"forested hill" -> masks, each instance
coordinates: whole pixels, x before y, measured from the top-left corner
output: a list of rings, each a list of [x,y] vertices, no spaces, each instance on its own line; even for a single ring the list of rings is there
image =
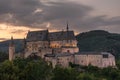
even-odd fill
[[[11,40],[5,40],[7,41],[0,42],[0,52],[3,52],[8,53],[8,49],[10,41]],[[24,40],[20,39],[14,39],[14,43],[16,48],[16,52],[19,52],[22,48],[22,43],[23,45],[22,41]]]
[[[81,52],[82,51],[106,51],[110,52],[116,56],[116,57],[120,56],[120,34],[110,33],[106,31],[100,30],[93,30],[95,31],[91,31],[78,34],[76,37],[78,41],[78,46]]]

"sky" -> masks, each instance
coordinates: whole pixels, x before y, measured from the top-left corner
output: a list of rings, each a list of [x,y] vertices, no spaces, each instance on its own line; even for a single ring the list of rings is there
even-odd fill
[[[69,24],[69,29],[75,31],[75,33],[79,33],[88,31],[93,30],[105,30],[114,33],[120,33],[120,0],[0,0],[0,41],[7,40],[8,38],[9,40],[12,35],[15,39],[19,38],[23,38],[26,37],[27,32],[30,31],[39,30],[48,29],[51,31],[66,30],[66,22],[70,23]]]

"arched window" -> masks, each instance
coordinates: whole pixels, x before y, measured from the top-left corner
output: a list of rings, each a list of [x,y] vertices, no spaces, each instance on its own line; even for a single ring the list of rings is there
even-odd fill
[[[68,53],[70,53],[70,50],[67,50]]]
[[[38,51],[41,52],[41,49]]]

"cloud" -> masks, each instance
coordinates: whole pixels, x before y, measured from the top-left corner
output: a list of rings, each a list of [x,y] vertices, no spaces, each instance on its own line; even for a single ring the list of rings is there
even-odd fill
[[[78,25],[82,28],[80,29],[84,29],[82,30],[90,29],[88,30],[92,29],[96,29],[100,27],[113,26],[113,27],[118,26],[120,25],[120,16],[117,17],[107,18],[107,15],[104,15],[102,16],[90,17],[82,20],[80,24]],[[76,24],[77,24],[77,23],[76,22]]]
[[[0,38],[0,41],[8,40],[6,38]]]
[[[75,18],[74,19],[78,17],[82,18],[84,16],[90,11],[92,10],[92,8],[88,6],[85,6],[81,4],[78,4],[74,2],[64,1],[65,2],[61,1],[62,2],[54,1],[48,1],[46,0],[46,2],[42,0],[10,0],[12,1],[8,0],[1,0],[0,3],[0,23],[6,23],[6,22],[13,25],[22,26],[26,26],[33,27],[31,26],[37,27],[35,26],[40,26],[46,22],[51,22],[55,20],[62,20],[60,19],[64,20],[69,19]]]
[[[90,15],[90,13],[94,11],[94,8],[89,6],[85,5],[72,1],[66,0],[67,1],[49,0],[50,1],[46,0],[0,0],[0,23],[6,23],[17,26],[26,26],[32,28],[37,28],[35,27],[42,29],[40,28],[45,29],[48,23],[50,24],[50,29],[61,29],[65,27],[66,26],[65,22],[68,20],[71,28],[76,29],[76,31],[84,30],[82,31],[94,29],[99,29],[99,27],[110,26],[116,26],[120,25],[120,16],[109,18],[107,18],[107,15],[93,16]]]
[[[28,32],[25,30],[15,30],[10,32],[10,33],[15,34],[19,34]]]

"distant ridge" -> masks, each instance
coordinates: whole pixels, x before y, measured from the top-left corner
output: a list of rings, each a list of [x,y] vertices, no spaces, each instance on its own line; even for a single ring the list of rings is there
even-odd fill
[[[8,49],[10,41],[11,40],[8,40],[0,42],[0,52],[4,52],[8,53]],[[20,39],[14,39],[14,41],[16,48],[16,52],[19,52],[22,48],[22,41],[24,40]]]

